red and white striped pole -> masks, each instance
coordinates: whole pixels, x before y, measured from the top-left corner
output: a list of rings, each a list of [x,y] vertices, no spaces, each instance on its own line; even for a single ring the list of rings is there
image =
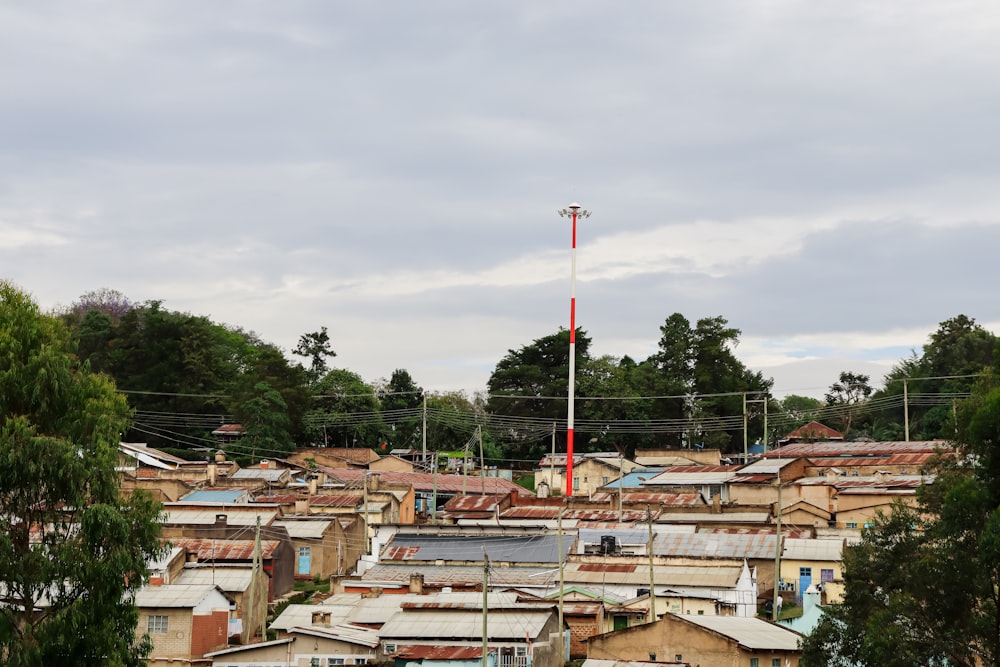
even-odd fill
[[[568,391],[567,430],[566,497],[571,497],[573,493],[574,423],[576,350],[575,329],[575,290],[576,268],[576,233],[578,217],[585,218],[590,216],[590,211],[581,210],[580,204],[573,202],[568,208],[559,210],[560,217],[571,217],[572,223],[570,319],[569,335],[570,339],[569,356]]]

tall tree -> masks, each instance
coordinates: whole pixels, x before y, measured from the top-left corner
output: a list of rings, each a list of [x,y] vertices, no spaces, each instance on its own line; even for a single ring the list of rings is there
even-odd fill
[[[959,459],[943,459],[934,482],[917,489],[918,507],[912,508],[898,503],[888,515],[879,518],[863,534],[861,544],[845,548],[844,563],[845,596],[842,604],[831,607],[804,643],[802,664],[807,667],[852,665],[867,666],[882,665],[899,666],[941,664],[961,666],[1000,665],[1000,452],[1000,388],[993,373],[980,384],[971,398],[958,405]]]
[[[828,408],[833,408],[838,416],[840,429],[845,437],[849,437],[854,419],[860,406],[871,396],[873,390],[870,384],[870,376],[864,374],[844,371],[839,374],[839,380],[832,384],[825,396],[826,403]]]
[[[375,390],[356,373],[343,369],[331,369],[313,388],[312,407],[305,416],[310,442],[331,447],[364,447],[379,449],[383,441],[384,427]]]
[[[243,427],[243,434],[239,441],[232,446],[231,451],[250,457],[251,463],[255,463],[258,458],[285,457],[295,448],[290,433],[290,421],[287,414],[287,404],[281,394],[265,382],[258,382],[254,388],[254,395],[243,403],[235,415]]]
[[[395,369],[388,381],[378,392],[382,417],[389,430],[386,434],[388,441],[396,447],[404,447],[411,448],[420,444],[422,440],[422,419],[423,389],[418,386],[408,371],[404,369]]]
[[[303,334],[297,344],[292,353],[310,360],[309,376],[312,381],[316,381],[323,377],[328,369],[327,358],[337,357],[331,346],[327,327],[323,326],[320,331]]]
[[[130,410],[107,376],[88,373],[71,352],[68,334],[59,321],[45,316],[25,293],[8,283],[0,282],[0,596],[0,663],[12,666],[71,665],[142,665],[150,643],[136,639],[137,612],[129,596],[148,579],[147,560],[160,553],[157,518],[160,508],[146,493],[121,498],[116,470],[119,436],[127,426]]]

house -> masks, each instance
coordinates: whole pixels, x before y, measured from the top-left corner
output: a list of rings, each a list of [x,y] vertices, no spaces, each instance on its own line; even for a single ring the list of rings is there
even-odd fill
[[[354,517],[321,516],[287,516],[275,521],[273,525],[285,528],[290,537],[296,555],[294,574],[295,578],[300,579],[328,578],[332,575],[341,575],[354,570],[364,550],[362,523]]]
[[[141,443],[119,443],[119,460],[117,468],[121,479],[121,493],[127,496],[137,489],[147,490],[159,502],[175,501],[194,489],[219,484],[240,468],[235,462],[227,461],[222,451],[203,460],[189,461],[147,446]]]
[[[781,444],[801,442],[834,441],[843,441],[845,438],[843,434],[830,427],[816,421],[810,421],[810,422],[792,431],[781,440]]]
[[[780,561],[781,581],[781,590],[794,595],[797,604],[801,605],[803,593],[811,586],[815,585],[824,592],[828,602],[835,603],[842,599],[844,586],[842,575],[842,557],[845,541],[841,539],[806,539],[785,537]]]
[[[245,566],[254,563],[255,541],[252,539],[228,539],[207,537],[205,538],[176,538],[172,540],[174,546],[186,550],[188,562],[223,564],[241,564]],[[272,528],[276,534],[278,530],[284,535],[284,539],[260,539],[261,567],[269,576],[268,602],[272,601],[290,591],[294,584],[294,563],[295,553],[290,539],[284,529]],[[244,533],[252,536],[252,532],[245,529]]]
[[[152,643],[152,650],[146,663],[151,667],[165,667],[178,664],[201,665],[212,665],[212,658],[206,658],[205,654],[227,646],[230,634],[230,608],[232,603],[217,586],[209,585],[194,585],[171,584],[145,587],[135,593],[135,604],[140,614],[136,631],[137,637],[148,634]]]
[[[799,665],[800,653],[798,646],[802,635],[779,625],[754,617],[680,615],[670,613],[654,623],[650,623],[596,636],[588,640],[588,659],[619,660],[670,660],[691,665],[710,665],[714,667],[769,667],[773,665],[795,667]]]
[[[399,652],[432,647],[467,648],[484,646],[484,629],[487,651],[496,651],[499,656],[498,667],[561,667],[564,663],[556,605],[519,602],[515,593],[487,593],[485,602],[483,593],[460,594],[453,593],[426,597],[420,601],[404,602],[399,611],[386,622],[379,631],[384,655],[393,659]]]
[[[214,660],[213,667],[258,667],[262,665],[321,665],[325,667],[332,665],[362,665],[380,662],[378,631],[344,623],[335,623],[329,611],[315,606],[308,624],[289,628],[276,640],[215,651],[206,656]]]
[[[573,495],[588,496],[601,487],[607,485],[638,466],[633,462],[623,458],[617,452],[574,454],[573,461]],[[543,483],[547,484],[550,490],[565,489],[565,478],[567,454],[550,454],[542,458],[534,473],[536,489]]]
[[[248,644],[260,628],[267,615],[267,603],[268,575],[262,570],[254,571],[251,565],[187,563],[175,577],[172,584],[195,585],[213,585],[220,589],[233,603],[230,619],[233,624],[231,635],[239,634],[239,643]]]

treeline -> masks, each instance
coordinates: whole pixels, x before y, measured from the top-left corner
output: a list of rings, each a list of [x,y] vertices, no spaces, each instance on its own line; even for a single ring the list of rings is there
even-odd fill
[[[291,356],[254,333],[200,316],[168,310],[158,300],[135,304],[114,289],[88,293],[57,315],[69,328],[79,356],[92,370],[110,375],[136,412],[125,438],[170,449],[195,450],[216,446],[211,432],[226,422],[243,424],[243,436],[232,453],[253,458],[285,455],[297,446],[371,447],[383,452],[397,447],[451,451],[480,446],[473,441],[479,431],[488,460],[528,466],[551,448],[564,446],[568,386],[569,332],[565,329],[509,351],[496,365],[484,394],[425,393],[406,369],[397,369],[390,378],[369,382],[349,370],[329,367],[335,354],[326,327],[302,335]],[[977,376],[991,363],[999,340],[963,314],[942,323],[922,352],[900,361],[884,379],[884,389],[873,392],[869,376],[844,371],[822,401],[796,395],[777,400],[770,396],[773,381],[746,367],[735,354],[741,333],[722,317],[703,318],[693,323],[676,312],[661,325],[657,351],[646,359],[590,355],[591,337],[583,330],[577,330],[576,451],[617,451],[630,456],[636,448],[709,447],[741,453],[748,442],[772,445],[795,427],[815,419],[844,432],[850,438],[903,440],[908,426],[911,440],[948,437],[954,432],[953,401],[968,394]]]

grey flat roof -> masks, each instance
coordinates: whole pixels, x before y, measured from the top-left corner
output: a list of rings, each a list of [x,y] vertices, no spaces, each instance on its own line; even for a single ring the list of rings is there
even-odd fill
[[[380,630],[382,640],[426,639],[431,640],[467,639],[481,639],[483,632],[483,615],[481,610],[419,610],[415,611],[401,611],[392,617]],[[543,610],[492,611],[488,615],[488,634],[490,639],[524,641],[528,638],[537,638],[554,612],[550,607]]]
[[[426,561],[461,561],[482,562],[485,554],[491,561],[525,563],[560,563],[559,535],[503,536],[446,536],[403,534],[396,534],[382,551],[381,558],[387,560]],[[563,539],[562,559],[564,560],[572,545],[572,539]]]
[[[677,617],[685,621],[718,633],[730,638],[747,648],[753,650],[774,650],[797,651],[802,635],[778,625],[753,617],[719,616],[693,616],[685,615]]]

